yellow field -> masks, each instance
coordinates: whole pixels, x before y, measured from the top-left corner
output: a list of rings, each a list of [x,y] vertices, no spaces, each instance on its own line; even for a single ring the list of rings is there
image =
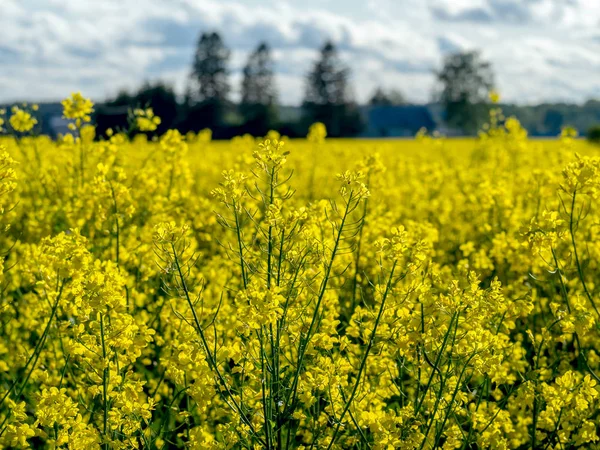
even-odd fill
[[[121,133],[98,142],[75,100],[65,112],[82,138],[28,138],[26,116],[10,124],[25,135],[2,138],[1,178],[3,275],[0,317],[0,447],[5,448],[114,448],[355,449],[598,448],[599,294],[600,229],[598,149],[573,137],[569,129],[557,140],[530,140],[514,119],[492,126],[477,139],[443,139],[419,136],[414,140],[327,140],[322,126],[315,125],[305,140],[237,138],[229,142],[212,142],[208,132],[183,137],[175,130],[154,141],[139,136],[130,142]]]

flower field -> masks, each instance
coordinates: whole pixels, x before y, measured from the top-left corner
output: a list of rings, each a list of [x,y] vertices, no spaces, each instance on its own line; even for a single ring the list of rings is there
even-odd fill
[[[598,148],[578,139],[568,128],[555,140],[530,140],[517,121],[492,108],[490,123],[477,139],[447,139],[420,134],[413,140],[328,140],[323,125],[314,124],[305,140],[289,140],[274,133],[263,139],[239,137],[229,141],[212,141],[209,130],[183,136],[174,130],[153,139],[152,131],[160,120],[148,110],[132,111],[132,127],[149,132],[130,138],[124,131],[98,140],[90,120],[93,104],[76,94],[63,103],[74,132],[55,141],[31,135],[36,112],[24,107],[6,113],[0,123],[10,134],[0,138],[1,249],[3,256],[0,305],[0,440],[1,448],[144,449],[534,449],[598,448],[600,305],[600,163]]]

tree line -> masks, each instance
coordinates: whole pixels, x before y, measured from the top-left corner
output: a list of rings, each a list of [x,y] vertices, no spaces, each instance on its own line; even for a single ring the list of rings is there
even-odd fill
[[[232,90],[228,65],[231,53],[218,32],[201,33],[195,50],[191,72],[183,99],[179,100],[172,87],[162,82],[146,83],[135,93],[122,92],[99,108],[95,117],[100,132],[125,126],[128,108],[151,106],[163,120],[156,133],[160,134],[170,128],[176,128],[183,132],[211,128],[214,138],[227,138],[246,133],[258,136],[264,135],[272,128],[290,136],[304,136],[311,123],[323,121],[332,137],[351,136],[358,135],[366,124],[353,97],[350,82],[351,74],[349,68],[344,64],[334,43],[330,41],[325,42],[305,78],[305,88],[300,117],[288,118],[282,117],[275,80],[275,65],[269,44],[263,41],[251,52],[243,69],[239,104],[232,103],[230,96]],[[483,61],[478,51],[447,55],[440,71],[435,73],[440,87],[435,99],[444,105],[446,124],[469,133],[476,131],[485,115],[488,91],[493,88],[493,74],[489,63]],[[378,88],[368,102],[370,106],[392,106],[406,103],[401,91]]]

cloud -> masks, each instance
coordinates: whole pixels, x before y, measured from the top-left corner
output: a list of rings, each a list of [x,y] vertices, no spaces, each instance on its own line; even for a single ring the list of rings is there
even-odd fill
[[[141,8],[139,0],[106,0],[94,2],[75,0],[0,0],[0,101],[59,99],[78,89],[99,101],[123,88],[134,88],[145,80],[166,79],[180,92],[184,90],[196,42],[202,31],[219,30],[232,51],[230,66],[235,94],[245,59],[259,41],[265,40],[272,46],[280,97],[284,104],[300,103],[304,90],[304,77],[317,57],[318,49],[327,38],[336,41],[343,59],[352,70],[352,79],[357,99],[364,102],[378,85],[403,90],[411,101],[427,101],[435,84],[433,70],[438,68],[445,53],[480,48],[495,70],[504,99],[522,102],[545,100],[582,100],[600,94],[595,75],[600,69],[600,39],[596,29],[600,19],[600,6],[585,0],[426,0],[372,0],[365,2],[345,0],[305,0],[301,3],[283,0],[146,0]]]
[[[476,22],[487,23],[492,22],[492,16],[490,12],[483,8],[469,8],[453,13],[446,9],[438,7],[433,7],[432,10],[434,17],[442,21],[454,21],[459,22],[463,21],[470,22]]]

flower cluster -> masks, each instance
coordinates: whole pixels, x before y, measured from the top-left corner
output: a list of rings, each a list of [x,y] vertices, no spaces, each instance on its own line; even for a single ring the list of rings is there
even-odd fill
[[[36,107],[23,105],[0,112],[0,125],[13,134],[0,140],[0,448],[133,449],[193,448],[204,449],[540,449],[599,448],[600,280],[600,162],[598,149],[578,139],[569,128],[557,140],[531,141],[517,119],[503,116],[494,92],[489,123],[476,139],[446,139],[420,132],[416,140],[357,141],[328,139],[324,124],[313,124],[306,139],[289,140],[273,131],[260,140],[247,135],[215,143],[209,130],[183,134],[176,130],[163,131],[151,107],[131,111],[131,129],[99,136],[91,120],[94,104],[79,93],[62,102],[73,131],[55,140],[36,135]]]
[[[74,120],[77,128],[81,127],[82,123],[90,122],[92,114],[94,110],[92,101],[84,97],[81,93],[77,92],[72,94],[70,97],[62,101],[63,111],[63,116],[67,119]]]
[[[152,108],[140,109],[142,108],[136,108],[133,112],[134,117],[137,128],[141,131],[146,132],[151,132],[156,130],[161,123],[161,118],[155,115]]]
[[[32,113],[26,110],[22,109],[15,105],[11,110],[12,114],[9,119],[9,123],[13,130],[20,133],[25,133],[31,131],[38,122],[36,118],[33,117]]]

